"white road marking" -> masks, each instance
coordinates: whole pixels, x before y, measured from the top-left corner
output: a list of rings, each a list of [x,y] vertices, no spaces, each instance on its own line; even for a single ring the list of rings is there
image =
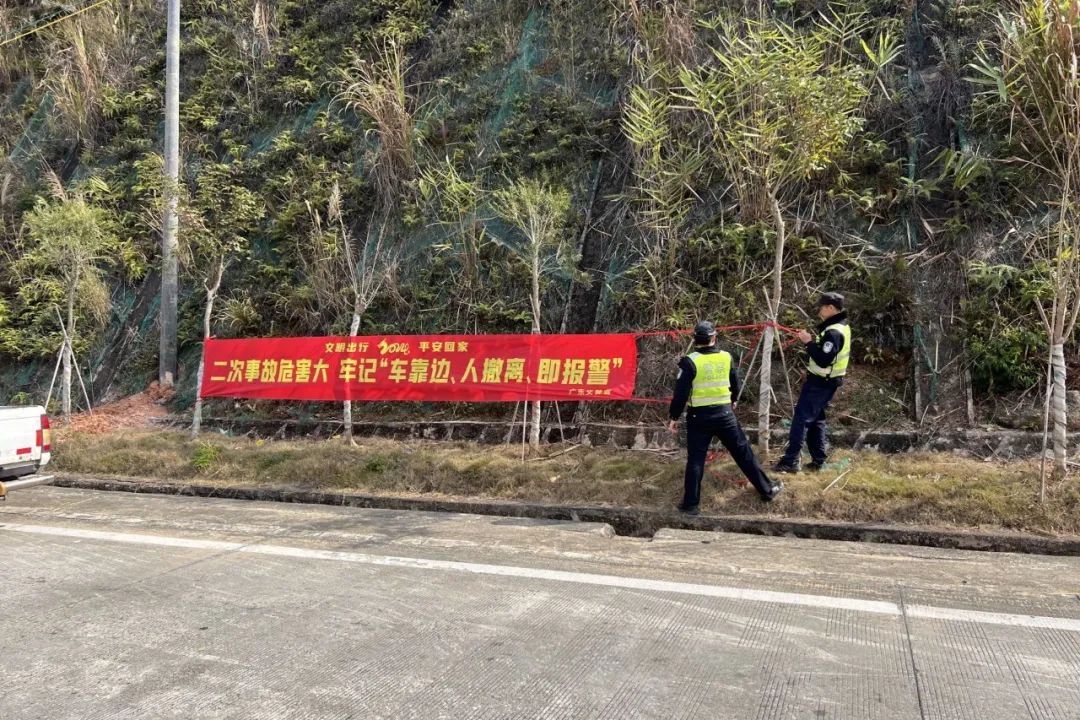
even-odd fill
[[[819,608],[836,608],[858,612],[892,616],[899,616],[904,612],[898,604],[891,602],[739,588],[598,574],[441,560],[377,555],[345,551],[323,550],[275,545],[246,544],[234,542],[9,523],[2,523],[0,529],[28,534],[120,543],[332,561],[427,570],[437,570],[631,589]],[[1080,619],[990,612],[910,604],[906,609],[907,616],[917,618],[1080,632]]]
[[[920,605],[911,605],[906,608],[908,616],[921,618],[1019,627],[1062,630],[1080,632],[1080,619],[1076,619],[990,612]]]

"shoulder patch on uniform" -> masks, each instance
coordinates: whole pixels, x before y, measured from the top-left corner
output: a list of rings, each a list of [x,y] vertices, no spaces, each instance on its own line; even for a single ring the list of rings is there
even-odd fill
[[[826,341],[822,348],[825,353],[831,353],[834,347],[834,343],[830,341]]]

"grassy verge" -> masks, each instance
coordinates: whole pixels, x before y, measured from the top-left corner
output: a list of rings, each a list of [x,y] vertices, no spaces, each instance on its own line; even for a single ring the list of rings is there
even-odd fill
[[[581,503],[644,507],[670,507],[681,495],[683,458],[623,450],[551,446],[542,457],[522,462],[519,448],[462,443],[416,442],[364,439],[355,448],[328,441],[265,441],[209,435],[194,441],[181,432],[132,430],[108,434],[63,433],[52,469],[71,473],[152,478],[158,480],[237,486],[278,486],[402,495],[435,495],[561,503]],[[834,459],[837,465],[816,475],[806,474],[785,478],[786,492],[774,505],[762,505],[751,491],[733,485],[740,473],[729,460],[710,467],[703,494],[703,511],[724,514],[760,514],[864,522],[907,523],[953,527],[1005,528],[1055,534],[1080,534],[1080,479],[1073,478],[1050,488],[1048,503],[1039,506],[1035,491],[1039,468],[1036,462],[986,462],[943,454],[880,455],[876,453],[839,451]]]

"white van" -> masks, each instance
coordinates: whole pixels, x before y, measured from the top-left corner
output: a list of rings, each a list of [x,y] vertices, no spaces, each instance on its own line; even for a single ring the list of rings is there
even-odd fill
[[[39,406],[9,407],[0,406],[0,480],[21,477],[37,473],[50,461],[52,448],[52,432],[49,420],[44,408]]]

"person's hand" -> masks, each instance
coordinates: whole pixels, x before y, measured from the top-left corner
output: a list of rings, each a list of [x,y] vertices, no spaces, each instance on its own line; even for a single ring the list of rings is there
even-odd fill
[[[733,412],[737,411],[738,403],[739,402],[733,402],[732,405],[732,410]]]
[[[678,429],[678,422],[675,420],[670,420],[667,426],[668,432],[673,435],[677,435]]]
[[[804,330],[800,330],[797,334],[798,339],[805,344],[812,341],[813,337],[808,331]]]

